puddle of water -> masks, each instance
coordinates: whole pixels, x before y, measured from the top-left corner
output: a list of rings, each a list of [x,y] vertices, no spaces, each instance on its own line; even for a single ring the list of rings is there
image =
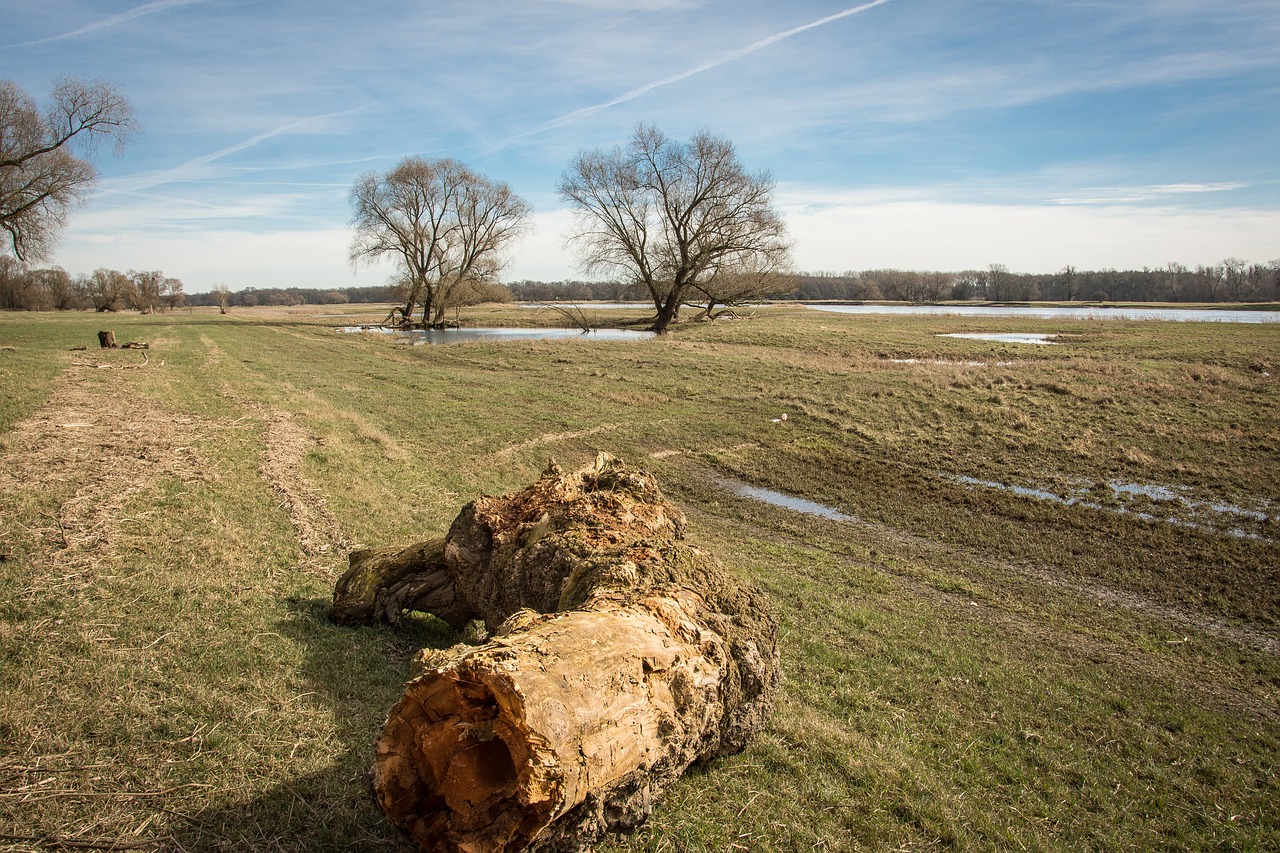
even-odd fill
[[[1130,516],[1151,521],[1157,521],[1210,533],[1267,541],[1272,539],[1256,531],[1233,526],[1245,520],[1264,526],[1277,517],[1267,511],[1245,508],[1223,502],[1197,500],[1186,495],[1184,491],[1166,486],[1109,481],[1100,485],[1109,493],[1110,503],[1101,503],[1096,499],[1097,489],[1086,482],[1079,482],[1069,493],[1063,494],[1049,490],[991,481],[962,475],[941,474],[944,478],[965,486],[998,490],[1031,498]],[[1133,499],[1146,498],[1150,502],[1143,510],[1132,506]],[[1153,509],[1162,509],[1179,515],[1156,514]]]
[[[718,476],[716,482],[736,495],[797,512],[836,521],[857,521],[856,517],[845,514],[832,507],[772,490],[751,485],[742,481]]]
[[[885,359],[890,363],[911,365],[918,364],[926,364],[938,366],[955,366],[976,367],[999,366],[1012,366],[1017,363],[1013,361],[998,361],[994,362],[976,361],[963,361],[932,359],[900,358]]]
[[[338,328],[339,333],[358,333],[363,332],[392,335],[412,345],[442,345],[484,341],[539,340],[625,341],[650,339],[655,336],[653,332],[619,329],[594,329],[588,332],[571,328],[517,328],[483,327],[455,329],[400,330],[371,326],[350,326]]]
[[[1016,343],[1040,345],[1053,345],[1057,336],[1053,334],[1015,333],[948,333],[935,335],[939,337],[957,338],[1008,343]]]

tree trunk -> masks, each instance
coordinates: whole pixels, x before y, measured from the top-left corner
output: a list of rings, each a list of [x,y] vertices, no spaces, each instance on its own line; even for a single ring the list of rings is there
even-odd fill
[[[334,598],[375,602],[362,612],[379,619],[378,590],[395,590],[421,576],[434,601],[447,601],[446,622],[479,615],[495,633],[492,641],[410,682],[377,743],[373,782],[380,807],[422,850],[578,850],[611,832],[632,830],[648,816],[652,799],[691,764],[738,751],[767,720],[778,682],[776,625],[763,595],[734,581],[714,557],[683,542],[684,515],[661,497],[654,479],[602,454],[593,468],[567,475],[553,465],[532,486],[508,496],[475,500],[460,512],[443,544],[357,553]]]
[[[100,344],[100,348],[118,348],[116,341],[115,336],[113,331],[98,331],[98,337]]]
[[[656,319],[650,330],[660,335],[665,334],[669,326],[677,317],[681,299],[680,295],[674,289],[661,305]]]

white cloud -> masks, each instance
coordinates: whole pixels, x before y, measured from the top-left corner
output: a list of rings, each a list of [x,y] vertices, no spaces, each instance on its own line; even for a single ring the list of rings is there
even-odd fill
[[[1117,205],[1074,207],[963,204],[926,201],[904,201],[853,205],[795,208],[785,215],[796,242],[796,266],[803,270],[843,271],[851,269],[888,268],[943,270],[980,269],[997,262],[1019,272],[1052,272],[1070,263],[1080,269],[1138,269],[1177,261],[1191,265],[1215,262],[1233,256],[1263,263],[1277,254],[1275,235],[1280,233],[1280,211],[1243,209],[1209,211]]]
[[[129,232],[79,232],[69,234],[57,256],[58,264],[74,275],[102,267],[124,270],[135,268],[159,269],[182,280],[188,292],[207,292],[215,283],[224,282],[234,290],[250,287],[345,287],[385,283],[391,269],[376,267],[353,272],[346,257],[351,234],[346,228],[299,231],[210,231],[196,234]]]
[[[1082,192],[1087,194],[1061,197],[1049,199],[1050,203],[1066,205],[1093,204],[1114,204],[1137,203],[1167,199],[1183,195],[1234,191],[1249,188],[1250,184],[1243,182],[1220,182],[1216,183],[1184,183],[1126,187],[1107,187],[1085,188]]]

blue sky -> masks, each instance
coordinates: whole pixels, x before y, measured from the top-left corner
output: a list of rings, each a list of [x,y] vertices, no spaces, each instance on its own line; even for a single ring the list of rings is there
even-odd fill
[[[0,0],[0,73],[40,99],[60,75],[115,82],[137,109],[143,131],[120,159],[100,156],[101,183],[91,202],[76,213],[53,260],[74,274],[99,267],[161,269],[197,293],[214,285],[334,287],[382,283],[390,267],[352,270],[347,261],[350,185],[365,170],[386,170],[407,155],[454,157],[511,186],[535,207],[534,231],[511,249],[504,279],[578,277],[562,239],[569,215],[553,188],[578,149],[622,144],[638,122],[651,122],[678,139],[704,128],[731,138],[747,166],[771,170],[795,244],[795,267],[813,272],[874,268],[961,270],[1001,263],[1016,271],[1116,268],[1280,259],[1280,3],[1271,0],[884,0],[859,4],[813,0],[483,0],[450,3],[403,0]]]

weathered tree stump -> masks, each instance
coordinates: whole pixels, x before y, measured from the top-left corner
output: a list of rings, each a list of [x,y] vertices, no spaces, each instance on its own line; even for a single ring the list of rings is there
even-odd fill
[[[98,331],[98,337],[101,348],[118,348],[116,341],[115,336],[113,331]]]
[[[567,475],[553,464],[532,486],[508,496],[481,498],[464,507],[445,538],[402,549],[356,552],[335,593],[335,618],[348,622],[397,621],[396,607],[429,610],[455,626],[479,616],[494,633],[492,640],[410,681],[377,742],[372,784],[380,806],[420,849],[436,851],[578,850],[612,832],[633,830],[648,816],[653,798],[693,764],[738,751],[766,723],[778,681],[776,625],[763,595],[734,581],[715,558],[683,541],[685,516],[661,496],[654,478],[602,454],[594,467]]]

